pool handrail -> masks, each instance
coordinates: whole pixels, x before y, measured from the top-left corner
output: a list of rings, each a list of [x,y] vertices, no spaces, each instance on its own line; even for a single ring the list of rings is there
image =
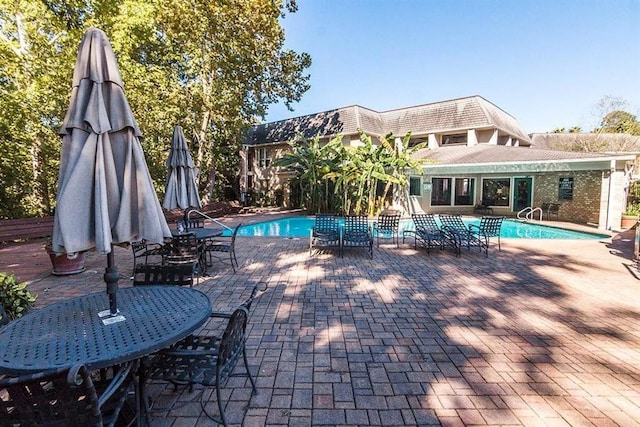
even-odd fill
[[[196,209],[190,209],[187,213],[187,220],[189,220],[192,213],[196,213],[201,216],[210,220],[221,227],[227,230],[232,231],[233,231],[233,229],[226,225],[220,222],[206,214]]]
[[[524,208],[517,213],[517,217],[518,219],[527,221],[532,219],[535,220],[535,213],[539,211],[539,221],[543,221],[543,213],[542,209],[538,207],[534,208],[530,206]],[[524,218],[521,216],[524,215]]]

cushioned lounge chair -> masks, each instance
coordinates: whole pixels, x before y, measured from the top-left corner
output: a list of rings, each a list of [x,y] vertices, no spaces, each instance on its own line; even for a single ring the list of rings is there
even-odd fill
[[[367,249],[368,252],[371,259],[373,259],[373,235],[366,215],[354,215],[350,216],[346,216],[345,219],[341,242],[341,248],[340,252],[342,258],[345,247],[359,247]]]
[[[309,253],[311,256],[313,252],[313,248],[330,248],[332,247],[340,249],[340,233],[338,216],[331,214],[316,214],[314,225],[310,231]]]

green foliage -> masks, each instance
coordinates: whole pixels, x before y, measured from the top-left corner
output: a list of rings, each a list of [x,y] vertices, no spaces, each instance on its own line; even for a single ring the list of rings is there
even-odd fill
[[[394,185],[404,189],[407,184],[406,169],[419,169],[420,162],[412,159],[413,153],[424,146],[424,143],[409,148],[410,132],[400,142],[391,134],[378,138],[378,144],[374,144],[370,136],[361,132],[360,139],[362,143],[356,147],[344,147],[341,136],[335,137],[325,144],[321,144],[319,137],[308,140],[303,138],[291,143],[291,150],[274,161],[273,165],[286,168],[294,173],[295,180],[300,185],[305,208],[310,212],[337,212],[374,215],[383,209],[389,198]]]
[[[604,116],[601,123],[601,127],[595,131],[606,133],[625,133],[633,135],[640,135],[640,122],[638,122],[637,117],[634,115],[625,111],[617,110],[609,113]]]
[[[26,288],[26,283],[16,283],[15,276],[12,274],[10,275],[4,272],[0,272],[0,304],[5,310],[9,319],[14,320],[24,315],[35,302],[37,297],[31,294]]]
[[[174,126],[180,124],[184,129],[200,174],[200,193],[206,201],[237,181],[240,143],[245,130],[259,118],[264,117],[269,105],[281,101],[288,105],[299,100],[308,89],[310,57],[284,48],[285,35],[279,21],[285,14],[295,11],[297,4],[292,0],[233,0],[222,2],[199,0],[180,2],[169,0],[68,0],[0,0],[0,201],[0,219],[51,214],[55,206],[58,166],[61,142],[57,134],[68,106],[75,60],[83,33],[91,25],[106,31],[114,50],[125,86],[125,93],[144,136],[143,145],[150,172],[157,190],[162,194],[166,177],[165,163]]]
[[[625,212],[624,210],[623,215],[640,216],[640,202],[629,202],[626,207]]]

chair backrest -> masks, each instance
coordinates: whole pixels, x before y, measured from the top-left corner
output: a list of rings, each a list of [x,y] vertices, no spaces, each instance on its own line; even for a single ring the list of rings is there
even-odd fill
[[[172,238],[168,252],[165,256],[164,261],[168,264],[189,264],[193,265],[199,260],[199,248],[197,239],[193,233],[178,234]]]
[[[153,285],[193,286],[193,267],[190,265],[157,265],[144,264],[136,266],[134,273],[133,286]]]
[[[416,230],[422,230],[437,231],[440,229],[437,223],[433,214],[412,214],[411,216],[415,226]]]
[[[0,379],[0,425],[4,426],[23,425],[83,425],[102,426],[103,420],[98,398],[91,376],[83,365],[78,365],[70,369],[66,368],[17,377]]]
[[[170,255],[198,255],[198,243],[194,233],[185,233],[174,236],[171,241],[171,245],[169,251]]]
[[[379,230],[388,231],[397,231],[399,227],[399,224],[401,216],[399,212],[394,214],[379,214],[377,222],[377,226]]]
[[[203,219],[189,218],[191,219],[181,219],[176,221],[179,227],[181,225],[184,230],[187,230],[195,228],[204,228],[205,224]]]
[[[230,244],[232,249],[234,249],[236,238],[239,231],[242,226],[242,223],[239,223],[234,230],[232,234]]]
[[[370,228],[367,215],[352,215],[348,216],[345,216],[344,223],[344,234],[366,234],[370,233]]]
[[[467,227],[463,221],[460,215],[440,214],[438,218],[444,227],[457,231],[464,231],[464,232],[468,231]]]
[[[339,233],[339,224],[338,217],[333,214],[317,214],[315,217],[315,223],[314,221],[313,231],[316,233]]]
[[[217,370],[220,382],[224,382],[230,376],[243,352],[246,338],[246,328],[248,316],[248,311],[243,305],[235,310],[231,316],[220,341],[219,348],[219,352],[217,360]]]
[[[495,237],[500,235],[501,227],[504,217],[482,217],[479,225],[479,229],[480,233],[488,237]]]

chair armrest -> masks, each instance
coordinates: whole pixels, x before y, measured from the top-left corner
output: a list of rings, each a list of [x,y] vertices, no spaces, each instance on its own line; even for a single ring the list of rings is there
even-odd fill
[[[227,319],[231,318],[231,313],[219,312],[212,312],[209,317],[212,318],[223,318]]]
[[[128,363],[121,365],[117,372],[115,373],[108,386],[101,394],[98,399],[98,406],[102,407],[118,389],[124,382],[127,378],[131,371],[133,362],[128,362]]]

